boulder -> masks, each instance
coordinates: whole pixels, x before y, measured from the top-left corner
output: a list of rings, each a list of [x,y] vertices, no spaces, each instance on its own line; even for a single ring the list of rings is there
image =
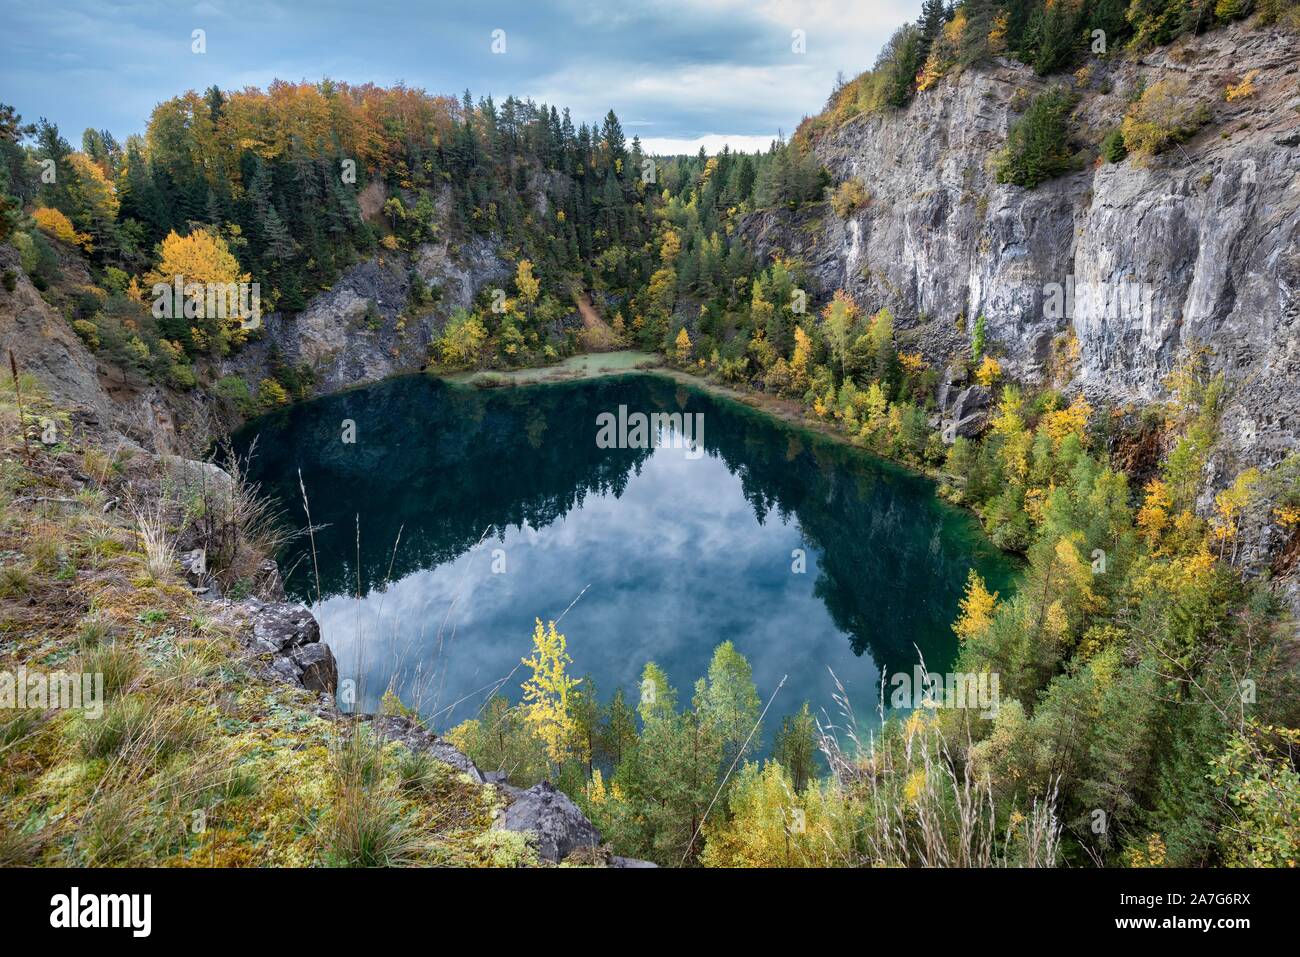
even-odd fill
[[[253,636],[255,646],[261,650],[281,654],[294,648],[320,641],[320,627],[306,606],[283,602],[261,603],[251,603],[254,609]]]
[[[952,409],[943,426],[942,435],[944,443],[951,444],[959,437],[974,438],[984,431],[989,419],[992,402],[991,392],[986,386],[974,385],[962,390],[953,402]]]
[[[969,375],[966,365],[962,364],[950,364],[945,367],[944,376],[938,388],[936,397],[938,408],[942,411],[947,411],[949,405],[954,398],[967,383]]]
[[[980,385],[974,385],[961,390],[953,403],[951,418],[958,421],[977,413],[988,409],[992,403],[992,394],[990,388]]]
[[[157,456],[159,462],[166,470],[181,492],[194,495],[205,494],[216,502],[229,502],[233,493],[233,479],[227,471],[214,463],[195,460],[172,454],[162,454]]]
[[[562,861],[573,851],[579,848],[593,848],[601,845],[601,835],[569,797],[546,780],[526,790],[509,789],[515,795],[515,799],[495,825],[501,829],[529,834],[533,836],[538,853],[542,859],[555,863]]]
[[[942,434],[943,441],[949,445],[953,444],[958,437],[971,439],[976,437],[982,433],[987,425],[987,414],[982,412],[970,415],[959,420],[950,420],[944,426]]]
[[[333,653],[327,645],[316,643],[294,650],[290,656],[300,669],[298,680],[303,687],[309,690],[333,694],[338,688],[338,669]]]
[[[246,639],[254,651],[270,658],[266,668],[268,676],[318,693],[333,696],[339,685],[338,665],[331,649],[320,641],[320,627],[311,612],[304,606],[286,602],[264,602],[251,598],[239,603],[239,613],[246,616]]]

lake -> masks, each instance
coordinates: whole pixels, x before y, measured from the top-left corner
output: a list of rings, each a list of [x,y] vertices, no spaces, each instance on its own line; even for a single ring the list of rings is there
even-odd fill
[[[765,721],[768,733],[806,700],[838,721],[833,673],[846,687],[860,722],[876,723],[882,675],[913,671],[920,650],[930,671],[947,671],[958,649],[951,627],[970,567],[1005,595],[1014,582],[1014,566],[983,538],[973,517],[938,500],[933,482],[841,444],[658,375],[631,375],[565,383],[485,390],[414,375],[293,406],[250,423],[235,439],[240,451],[256,443],[250,474],[297,527],[306,527],[298,471],[309,496],[317,555],[304,534],[278,557],[290,597],[313,607],[344,678],[356,681],[358,710],[371,711],[389,686],[442,730],[474,715],[495,689],[517,700],[534,621],[559,618],[576,674],[589,676],[605,701],[618,686],[637,701],[641,670],[649,659],[663,667],[685,702],[719,642],[730,639],[749,660],[763,702],[787,678]],[[637,431],[617,428],[620,406],[629,425],[637,413],[678,413],[701,427],[686,445],[675,425],[658,447],[634,447]]]

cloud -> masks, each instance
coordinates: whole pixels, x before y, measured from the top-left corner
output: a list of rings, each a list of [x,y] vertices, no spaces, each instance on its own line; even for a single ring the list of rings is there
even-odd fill
[[[585,0],[516,0],[488,5],[412,5],[376,0],[363,10],[339,2],[253,4],[245,0],[201,0],[188,8],[143,0],[113,8],[88,0],[74,0],[56,10],[35,4],[14,8],[0,69],[0,87],[24,116],[48,116],[73,136],[87,126],[106,127],[123,136],[143,129],[153,105],[192,88],[264,85],[274,78],[318,80],[326,75],[351,82],[406,83],[435,92],[526,96],[572,110],[575,122],[597,122],[609,109],[637,119],[663,150],[720,136],[735,146],[793,130],[803,115],[819,112],[840,70],[851,76],[870,66],[883,42],[899,24],[916,16],[919,0],[651,0],[625,6]],[[190,54],[190,31],[197,26],[207,29],[208,54]],[[507,30],[508,53],[490,53],[491,30]],[[792,29],[806,35],[806,53],[791,51]]]
[[[649,154],[665,156],[697,154],[702,145],[707,154],[717,154],[725,145],[733,152],[766,152],[777,134],[719,134],[711,133],[691,139],[664,137],[642,137],[643,150]]]

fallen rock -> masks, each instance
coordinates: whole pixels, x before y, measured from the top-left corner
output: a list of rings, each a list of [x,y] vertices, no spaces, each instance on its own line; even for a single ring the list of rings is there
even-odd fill
[[[569,797],[546,780],[526,790],[508,789],[516,797],[495,825],[501,829],[533,835],[539,857],[556,864],[578,848],[597,848],[601,843],[601,835]]]
[[[942,412],[946,412],[950,403],[966,384],[968,380],[969,374],[965,364],[954,364],[950,363],[945,368],[943,377],[936,394],[938,408]]]
[[[233,480],[229,473],[214,463],[194,460],[171,454],[162,454],[157,457],[159,461],[167,470],[182,491],[198,494],[206,493],[208,497],[221,502],[230,501],[233,489]]]
[[[992,394],[990,389],[981,385],[974,385],[961,390],[954,401],[951,416],[955,420],[959,421],[981,411],[987,410],[991,406],[992,400]]]
[[[945,423],[942,433],[942,440],[949,445],[953,444],[958,437],[971,439],[976,437],[982,433],[987,425],[988,417],[986,413],[981,412],[970,415],[962,419]]]
[[[267,677],[297,685],[308,690],[331,696],[336,692],[339,684],[338,666],[332,650],[320,641],[320,627],[311,612],[304,606],[286,602],[265,602],[250,598],[238,604],[234,613],[244,618],[246,640],[253,651],[271,659],[264,667]]]

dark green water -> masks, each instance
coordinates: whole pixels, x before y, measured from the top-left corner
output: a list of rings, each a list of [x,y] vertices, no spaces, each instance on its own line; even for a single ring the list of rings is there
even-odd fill
[[[250,423],[236,440],[244,450],[257,438],[252,473],[296,525],[305,526],[297,471],[307,487],[316,539],[323,602],[315,609],[344,677],[356,680],[358,710],[372,710],[389,684],[443,729],[474,715],[493,687],[517,698],[534,619],[560,617],[576,673],[591,675],[604,699],[621,685],[635,703],[643,664],[655,659],[687,701],[717,644],[730,638],[751,663],[764,702],[785,674],[789,678],[769,713],[768,728],[806,700],[835,716],[832,670],[847,687],[860,720],[875,720],[881,673],[910,672],[921,649],[931,670],[946,671],[957,650],[951,626],[970,566],[1006,594],[1013,567],[982,538],[972,518],[939,502],[929,481],[755,412],[657,377],[637,376],[489,391],[458,387],[416,375],[314,401]],[[704,413],[703,454],[680,448],[599,448],[596,416],[622,406],[634,411]],[[291,597],[313,606],[316,585],[305,536],[279,556]],[[355,422],[355,444],[342,442],[344,419]],[[804,550],[806,571],[795,572],[795,550]]]

